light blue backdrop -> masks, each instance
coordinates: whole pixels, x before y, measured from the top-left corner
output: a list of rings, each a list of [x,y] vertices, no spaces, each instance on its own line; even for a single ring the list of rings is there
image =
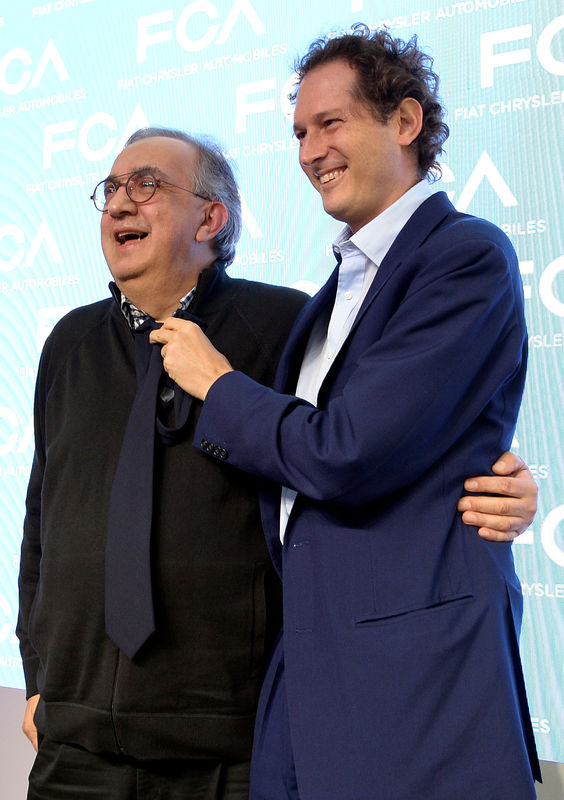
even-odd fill
[[[531,531],[521,537],[514,548],[525,600],[522,652],[540,758],[564,762],[564,412],[564,245],[561,225],[563,204],[564,10],[561,0],[470,0],[446,4],[438,0],[307,0],[194,0],[60,0],[39,4],[23,1],[0,4],[0,302],[3,336],[0,357],[0,685],[23,687],[21,664],[14,632],[17,609],[16,579],[26,483],[33,453],[32,398],[40,347],[53,324],[67,309],[107,296],[108,275],[97,237],[100,217],[88,199],[95,184],[106,175],[125,138],[143,124],[165,124],[198,133],[214,133],[236,166],[243,196],[245,228],[231,274],[283,284],[309,283],[312,291],[325,280],[333,266],[330,244],[339,227],[322,213],[319,201],[299,169],[286,96],[294,59],[314,36],[362,21],[374,27],[384,22],[402,39],[416,33],[425,50],[435,58],[450,126],[442,183],[459,209],[491,219],[510,235],[521,261],[530,336],[530,366],[527,390],[514,446],[530,464],[540,485],[540,509]]]

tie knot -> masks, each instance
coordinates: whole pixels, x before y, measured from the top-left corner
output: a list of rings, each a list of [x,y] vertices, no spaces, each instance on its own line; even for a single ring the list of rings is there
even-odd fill
[[[149,316],[138,326],[134,329],[134,334],[149,334],[152,330],[156,330],[162,326],[162,323],[155,321],[152,317]]]

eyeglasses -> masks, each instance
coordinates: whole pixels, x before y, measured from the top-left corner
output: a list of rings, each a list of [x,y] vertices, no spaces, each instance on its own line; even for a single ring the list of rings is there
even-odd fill
[[[179,186],[168,181],[156,177],[152,172],[145,170],[140,170],[129,174],[125,174],[106,179],[97,184],[90,198],[97,209],[103,213],[107,211],[107,206],[113,195],[115,195],[121,186],[125,186],[126,192],[129,198],[138,205],[148,202],[154,195],[157,189],[162,185],[173,187],[189,193],[204,200],[211,200],[211,198],[204,196],[184,187]],[[124,178],[128,175],[127,180],[118,182],[118,178]]]

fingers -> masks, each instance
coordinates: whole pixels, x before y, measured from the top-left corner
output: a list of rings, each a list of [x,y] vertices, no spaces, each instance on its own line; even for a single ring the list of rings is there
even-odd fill
[[[506,451],[492,468],[498,474],[494,476],[483,476],[470,478],[465,481],[464,488],[479,495],[490,494],[499,497],[465,496],[459,501],[458,509],[463,512],[462,520],[467,524],[478,526],[480,535],[484,538],[493,541],[510,541],[528,529],[532,523],[537,509],[538,488],[525,462],[515,454]]]
[[[524,489],[523,481],[519,479],[510,477],[486,476],[471,478],[465,480],[464,485],[465,490],[477,493],[497,494],[512,497],[522,497]]]
[[[485,527],[479,527],[478,532],[479,536],[485,540],[497,542],[508,542],[512,541],[520,535],[521,531],[515,530],[510,530],[506,532],[502,532]]]
[[[518,517],[519,521],[515,526],[516,530],[522,532],[530,526],[537,510],[538,488],[527,468],[525,476],[518,478],[509,477],[485,476],[468,479],[464,482],[464,488],[477,494],[479,496],[466,496],[460,499],[459,510],[469,510],[497,515]],[[500,530],[500,525],[491,525],[484,522],[480,523]],[[498,497],[483,497],[482,494],[499,495]]]
[[[505,451],[491,468],[497,475],[509,475],[523,469],[528,470],[527,466],[523,459],[518,455],[509,451]]]
[[[166,342],[168,338],[168,334],[162,328],[151,331],[149,337],[149,341],[154,344],[162,344]]]
[[[528,526],[524,523],[523,518],[518,516],[508,514],[503,516],[470,510],[468,511],[463,511],[462,519],[465,524],[471,525],[477,527],[479,535],[486,539],[494,541],[511,541],[523,532]],[[459,503],[459,510],[461,510]]]
[[[28,726],[22,726],[22,730],[31,743],[33,747],[36,752],[38,751],[38,734],[35,726],[26,727]]]
[[[24,715],[24,718],[22,726],[22,731],[30,741],[36,752],[38,749],[38,738],[37,729],[34,723],[33,719],[36,708],[40,698],[39,694],[32,696],[28,699]]]
[[[150,342],[163,344],[167,343],[175,332],[186,332],[190,330],[190,326],[200,332],[199,326],[188,320],[184,320],[174,317],[170,317],[165,320],[160,328],[151,331],[149,338]]]
[[[482,496],[465,496],[460,499],[457,506],[458,510],[462,512],[462,520],[466,524],[478,527],[480,535],[484,538],[494,541],[510,541],[528,529],[533,520],[536,509],[536,503],[534,498],[517,493],[517,496],[486,497]]]
[[[523,504],[521,498],[509,497],[467,496],[463,496],[458,503],[458,510],[499,516],[520,516],[523,511]]]

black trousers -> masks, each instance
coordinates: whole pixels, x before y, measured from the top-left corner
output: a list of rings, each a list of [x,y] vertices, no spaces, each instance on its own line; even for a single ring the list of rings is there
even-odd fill
[[[74,746],[56,743],[43,738],[29,777],[28,800],[248,800],[250,762],[227,763],[210,760],[171,760],[137,761],[125,757],[92,753]]]

